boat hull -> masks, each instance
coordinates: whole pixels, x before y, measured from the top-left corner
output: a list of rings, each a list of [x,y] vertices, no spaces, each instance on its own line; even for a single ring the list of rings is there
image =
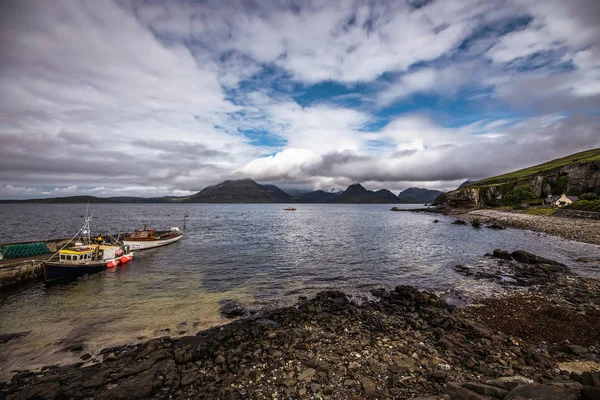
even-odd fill
[[[99,263],[93,263],[81,265],[67,265],[59,263],[49,262],[44,262],[44,272],[46,281],[53,281],[63,279],[76,278],[88,274],[97,273],[106,270],[106,262]]]
[[[126,245],[130,245],[135,250],[144,250],[148,249],[162,246],[170,244],[175,242],[182,238],[181,234],[177,236],[161,239],[149,239],[145,240],[129,239],[125,239],[124,242]]]

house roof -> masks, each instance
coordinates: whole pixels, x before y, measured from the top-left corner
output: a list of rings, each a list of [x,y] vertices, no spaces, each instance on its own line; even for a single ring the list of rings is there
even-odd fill
[[[552,196],[551,195],[547,197],[545,201],[547,203],[553,203],[559,200],[561,197],[560,195],[556,195]]]
[[[568,199],[574,202],[579,200],[579,197],[577,196],[567,196]]]

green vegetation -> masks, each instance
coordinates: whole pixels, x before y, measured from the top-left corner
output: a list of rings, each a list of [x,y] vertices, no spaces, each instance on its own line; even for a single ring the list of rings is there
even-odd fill
[[[513,189],[506,194],[503,200],[505,204],[511,205],[516,207],[522,204],[535,198],[536,194],[532,188],[526,185],[521,185]]]
[[[580,200],[587,200],[591,201],[596,200],[598,199],[598,195],[594,193],[585,193],[580,196]]]
[[[600,212],[600,200],[591,201],[587,200],[581,200],[568,205],[564,208],[576,210],[587,211]]]
[[[543,175],[544,173],[570,164],[595,161],[600,161],[600,149],[593,149],[568,156],[524,169],[478,181],[468,186],[472,186],[476,187],[503,184],[504,183],[511,182],[535,176],[536,175]],[[565,177],[564,182],[565,188],[567,183]],[[556,189],[557,194],[560,190]]]
[[[554,207],[541,207],[539,208],[531,208],[526,211],[526,214],[533,215],[545,215],[547,216],[552,215],[556,212]]]

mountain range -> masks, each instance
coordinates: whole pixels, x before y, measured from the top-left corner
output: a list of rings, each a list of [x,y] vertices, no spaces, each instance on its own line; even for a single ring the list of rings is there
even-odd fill
[[[432,202],[441,192],[433,190],[414,188],[410,188],[402,192],[397,196],[387,189],[382,189],[375,191],[368,190],[358,183],[350,185],[345,191],[337,192],[327,192],[320,190],[292,196],[274,185],[262,185],[250,179],[243,179],[239,180],[227,180],[216,185],[209,186],[194,195],[181,197],[157,197],[153,198],[131,197],[117,197],[101,198],[93,196],[75,196],[41,199],[19,200],[3,200],[2,203],[230,203],[234,204],[245,203],[335,203],[358,204],[390,204],[409,203],[420,204]]]

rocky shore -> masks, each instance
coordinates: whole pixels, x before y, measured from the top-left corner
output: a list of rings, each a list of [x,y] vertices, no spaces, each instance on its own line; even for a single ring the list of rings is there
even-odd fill
[[[523,212],[516,212],[485,209],[466,211],[455,210],[449,213],[463,219],[470,221],[478,220],[482,223],[496,223],[520,229],[525,229],[561,237],[572,240],[593,244],[600,245],[600,220],[596,220],[555,216],[537,215],[530,215]]]
[[[224,313],[242,317],[228,324],[187,337],[154,339],[141,344],[105,349],[100,355],[69,366],[49,366],[38,372],[19,371],[10,382],[0,384],[0,399],[55,398],[135,399],[150,398],[260,399],[309,398],[338,399],[424,398],[433,399],[599,399],[600,393],[600,283],[571,273],[565,265],[524,252],[508,253],[498,250],[488,256],[493,261],[484,268],[454,267],[458,272],[479,279],[495,281],[509,289],[509,296],[481,300],[459,308],[450,305],[436,295],[407,286],[398,286],[393,290],[373,289],[371,299],[356,300],[336,291],[323,292],[294,306],[247,315],[238,305],[224,304]]]

